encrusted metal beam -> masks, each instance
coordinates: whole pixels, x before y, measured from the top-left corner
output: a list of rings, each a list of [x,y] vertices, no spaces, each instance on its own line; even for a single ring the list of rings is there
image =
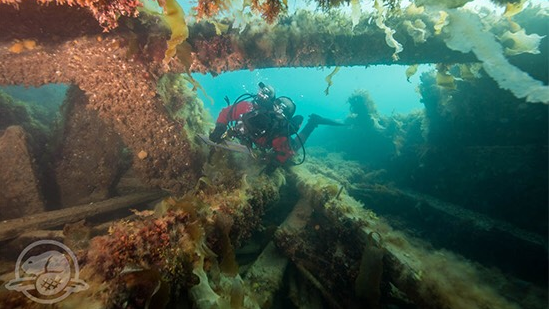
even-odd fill
[[[193,47],[193,60],[192,71],[217,73],[245,69],[285,67],[352,66],[359,66],[400,64],[473,62],[477,59],[471,54],[464,54],[448,49],[440,36],[428,34],[424,42],[414,42],[414,37],[409,34],[408,21],[419,20],[426,26],[425,33],[433,33],[432,23],[425,15],[396,17],[387,21],[395,30],[394,38],[403,46],[403,50],[394,57],[395,50],[388,46],[384,31],[365,18],[353,29],[349,20],[337,15],[317,15],[307,12],[301,12],[283,19],[275,27],[257,23],[248,25],[241,33],[239,29],[231,29],[226,33],[218,36],[215,25],[206,21],[191,26],[189,42]]]

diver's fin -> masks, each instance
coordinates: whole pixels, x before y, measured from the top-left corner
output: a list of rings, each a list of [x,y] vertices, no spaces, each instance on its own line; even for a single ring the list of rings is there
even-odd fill
[[[340,126],[345,126],[345,124],[326,118],[320,116],[316,114],[312,114],[310,115],[309,116],[309,122],[315,125],[321,125]]]

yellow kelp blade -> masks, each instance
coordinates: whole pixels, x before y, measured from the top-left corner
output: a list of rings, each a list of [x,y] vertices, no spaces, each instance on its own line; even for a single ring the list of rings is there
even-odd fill
[[[448,89],[456,89],[455,81],[454,77],[450,74],[446,72],[437,72],[436,79],[436,81],[437,85],[443,88]]]
[[[405,72],[407,79],[408,83],[409,82],[411,81],[409,79],[417,72],[419,64],[415,64],[408,67]]]
[[[332,78],[340,69],[339,65],[338,67],[337,65],[332,72],[327,76],[326,77],[325,79],[328,84],[328,85],[324,92],[325,92],[325,95],[328,95],[329,93],[329,88],[333,85]]]
[[[434,26],[435,31],[435,35],[439,35],[442,31],[442,28],[448,24],[449,22],[447,18],[448,17],[448,13],[444,11],[439,11],[440,16],[438,20],[436,22]]]
[[[462,79],[470,81],[475,79],[476,77],[472,71],[471,70],[470,66],[467,64],[460,64],[459,67],[460,72],[460,76]]]
[[[522,0],[522,1],[515,3],[508,3],[506,4],[506,8],[504,13],[503,16],[508,17],[514,16],[522,11],[525,1],[526,0]]]
[[[188,28],[185,21],[185,15],[183,10],[179,4],[174,0],[166,0],[164,8],[165,16],[165,20],[170,27],[171,31],[171,35],[170,39],[167,43],[168,46],[163,61],[163,65],[168,65],[173,56],[176,54],[176,50],[177,46],[187,39],[189,34]]]
[[[207,21],[215,26],[216,35],[221,35],[227,32],[229,28],[230,25],[215,21]]]

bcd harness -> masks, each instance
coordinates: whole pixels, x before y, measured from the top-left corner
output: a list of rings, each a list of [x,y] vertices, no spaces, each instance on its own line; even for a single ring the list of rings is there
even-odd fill
[[[249,149],[255,159],[266,159],[270,153],[280,154],[275,151],[271,147],[273,139],[280,136],[285,136],[288,143],[291,143],[291,136],[295,134],[301,146],[303,152],[303,156],[299,163],[294,163],[294,165],[301,165],[305,160],[305,149],[297,132],[297,129],[284,114],[274,110],[272,104],[266,106],[258,103],[256,99],[257,95],[247,93],[240,96],[230,105],[229,97],[225,96],[225,100],[231,107],[228,114],[232,116],[235,105],[245,100],[252,99],[253,110],[244,114],[240,118],[228,122],[227,136],[231,138],[236,138]],[[259,139],[262,143],[258,144]]]

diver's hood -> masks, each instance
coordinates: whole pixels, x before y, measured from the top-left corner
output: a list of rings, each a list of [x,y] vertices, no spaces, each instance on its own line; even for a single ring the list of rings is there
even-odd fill
[[[291,119],[295,113],[296,109],[296,106],[294,102],[288,97],[283,96],[278,98],[274,101],[274,107],[275,111],[277,111],[283,114],[287,119]]]

